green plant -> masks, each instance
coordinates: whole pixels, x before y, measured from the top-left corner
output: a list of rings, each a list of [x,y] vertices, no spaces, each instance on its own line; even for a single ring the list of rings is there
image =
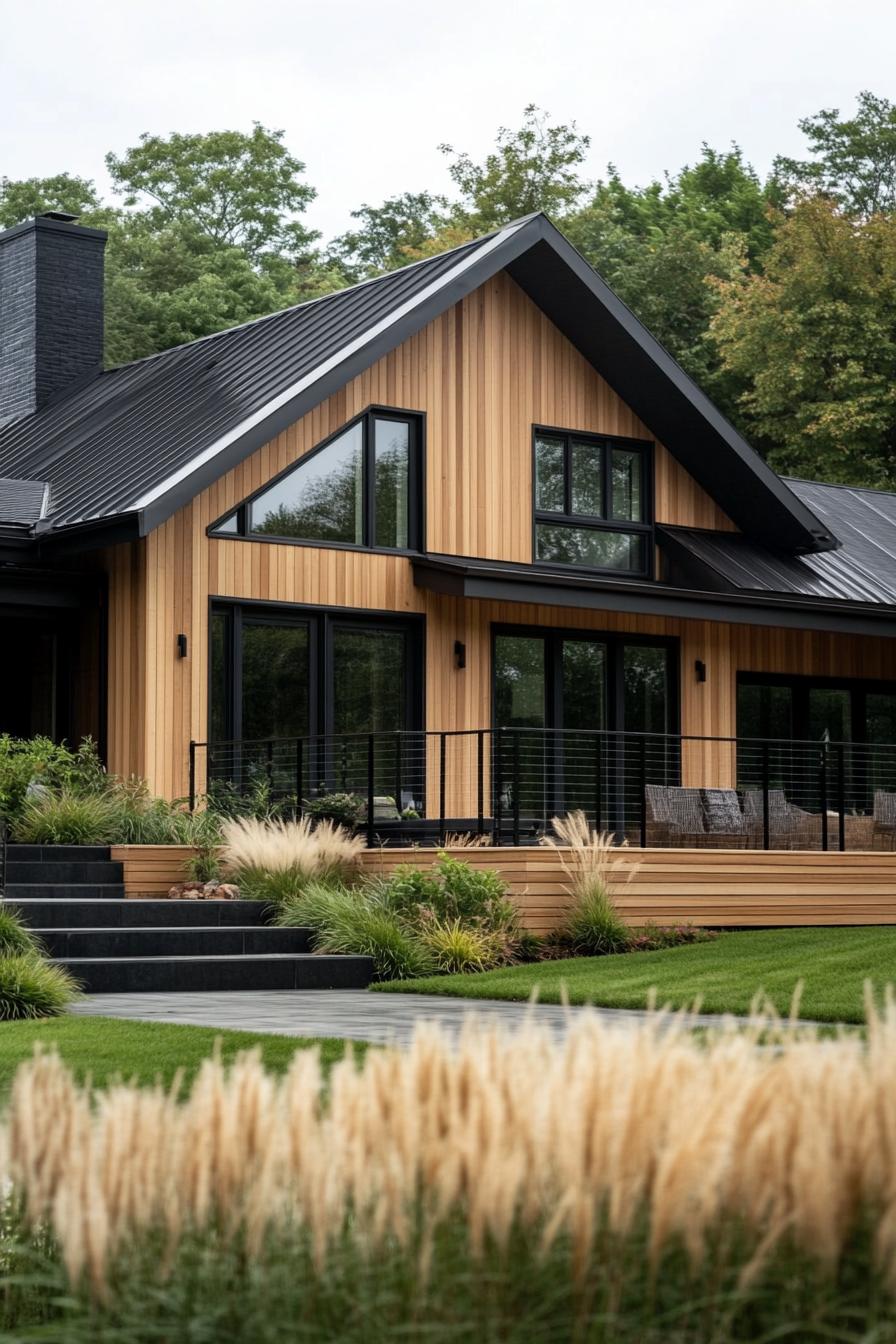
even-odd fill
[[[458,918],[447,920],[432,918],[423,923],[419,936],[424,945],[431,952],[438,970],[448,974],[485,971],[497,965],[499,960],[499,947],[494,936],[483,929],[465,924]]]
[[[225,821],[222,828],[222,860],[225,867],[232,873],[244,896],[277,904],[300,895],[305,886],[314,879],[327,879],[338,882],[352,875],[364,840],[329,821],[320,821],[314,826],[310,818],[304,817],[296,821],[272,820],[262,821],[252,818],[235,818]]]
[[[619,852],[627,846],[616,846],[613,834],[593,831],[583,811],[575,811],[562,818],[552,818],[553,836],[544,836],[542,843],[554,849],[568,878],[572,904],[567,917],[559,932],[561,940],[575,952],[596,956],[628,950],[631,936],[615,905],[611,889],[614,880],[630,881],[639,866],[625,860]]]
[[[58,1015],[79,997],[79,988],[76,981],[65,969],[30,952],[21,955],[0,956],[0,1020],[49,1017]]]
[[[13,837],[21,843],[42,844],[109,844],[115,839],[120,810],[114,798],[105,794],[79,793],[66,786],[56,794],[49,794],[26,799],[17,820],[13,825]]]
[[[359,795],[348,792],[328,792],[319,794],[313,798],[303,800],[302,806],[303,814],[315,822],[328,821],[352,830],[360,823],[366,812],[366,800]]]
[[[216,848],[205,846],[198,846],[194,854],[184,862],[184,869],[190,880],[206,883],[220,878],[222,869]]]
[[[4,957],[42,953],[42,945],[30,929],[25,926],[18,915],[5,904],[0,904],[0,957]]]
[[[21,740],[3,733],[0,737],[0,815],[12,824],[16,821],[24,806],[30,785],[40,786],[52,792],[65,788],[78,793],[103,792],[107,779],[94,742],[86,737],[75,751],[44,736]]]
[[[352,889],[314,881],[299,895],[284,903],[277,915],[275,923],[290,926],[308,926],[315,930],[315,951],[361,955],[372,957],[375,977],[384,980],[413,978],[433,972],[435,960],[419,938],[401,922],[394,912],[375,899],[365,887]]]

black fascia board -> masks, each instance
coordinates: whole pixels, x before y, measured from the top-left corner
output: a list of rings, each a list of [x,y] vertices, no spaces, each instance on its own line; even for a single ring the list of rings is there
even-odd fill
[[[34,532],[30,539],[36,554],[41,558],[51,559],[85,553],[103,547],[137,539],[142,535],[140,514],[136,513],[126,513],[89,521],[61,528]]]
[[[657,583],[617,581],[500,562],[464,560],[446,556],[429,556],[412,561],[415,585],[448,596],[694,619],[866,635],[896,637],[896,608],[809,598],[780,598],[766,594],[758,595],[677,588]]]
[[[226,447],[141,510],[141,535],[150,532],[213,483],[380,359],[463,299],[536,243],[540,235],[542,216],[533,216],[480,258],[472,262],[452,281],[439,285],[429,297],[414,303],[410,310],[348,357],[250,428]]]
[[[686,469],[701,484],[745,534],[767,545],[794,553],[835,549],[840,543],[737,432],[673,358],[546,217],[539,217],[540,242],[506,265],[509,274],[573,344]]]

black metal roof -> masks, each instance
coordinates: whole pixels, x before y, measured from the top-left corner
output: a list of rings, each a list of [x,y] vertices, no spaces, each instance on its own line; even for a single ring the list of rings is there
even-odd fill
[[[103,373],[64,400],[0,431],[0,471],[9,476],[50,481],[52,492],[46,533],[126,518],[138,533],[148,532],[224,472],[501,269],[506,269],[735,521],[753,538],[795,552],[835,547],[836,537],[733,429],[683,371],[543,214],[536,214],[441,255],[340,292]]]
[[[48,503],[49,487],[47,483],[41,480],[13,479],[0,477],[0,524],[25,525],[29,526],[40,520],[44,515]]]
[[[687,569],[689,561],[697,566],[692,575],[716,590],[794,595],[896,607],[896,494],[868,489],[794,480],[789,482],[790,487],[838,537],[842,545],[836,551],[794,556],[766,548],[739,534],[664,527],[660,539],[672,558]]]

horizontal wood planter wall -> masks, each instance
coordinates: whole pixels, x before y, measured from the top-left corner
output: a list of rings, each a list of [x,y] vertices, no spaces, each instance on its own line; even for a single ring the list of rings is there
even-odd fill
[[[616,885],[615,898],[625,920],[632,925],[689,923],[718,927],[896,924],[896,853],[831,853],[652,849],[627,851],[622,858],[637,869],[633,879]],[[451,851],[477,867],[496,867],[505,879],[528,927],[542,933],[560,925],[569,902],[565,877],[556,854],[543,847],[462,849]],[[403,861],[426,868],[436,861],[436,851],[368,850],[362,857],[366,871],[387,872]]]
[[[615,896],[622,915],[632,925],[689,923],[727,927],[896,924],[896,853],[845,853],[655,849],[623,853],[623,862],[637,869],[631,881],[617,884]],[[463,848],[449,851],[478,868],[497,868],[503,876],[527,926],[541,933],[560,925],[569,901],[564,874],[556,854],[545,847]],[[123,864],[126,896],[133,898],[164,897],[171,886],[185,880],[184,864],[194,851],[188,846],[112,846],[111,857]],[[438,859],[435,849],[365,850],[361,865],[367,873],[387,873],[402,862],[427,869]]]

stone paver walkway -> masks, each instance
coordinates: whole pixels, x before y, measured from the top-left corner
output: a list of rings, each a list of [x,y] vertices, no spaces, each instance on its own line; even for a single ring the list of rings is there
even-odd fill
[[[367,1041],[379,1044],[407,1044],[420,1021],[437,1023],[454,1038],[470,1015],[488,1025],[517,1029],[531,1017],[560,1036],[574,1017],[588,1009],[554,1005],[456,999],[433,995],[367,993],[363,990],[109,994],[90,997],[74,1007],[75,1013],[312,1037],[333,1037]],[[647,1013],[613,1009],[597,1009],[603,1019],[614,1026],[629,1027],[644,1020]],[[721,1024],[723,1018],[704,1016],[692,1020],[701,1025]]]

